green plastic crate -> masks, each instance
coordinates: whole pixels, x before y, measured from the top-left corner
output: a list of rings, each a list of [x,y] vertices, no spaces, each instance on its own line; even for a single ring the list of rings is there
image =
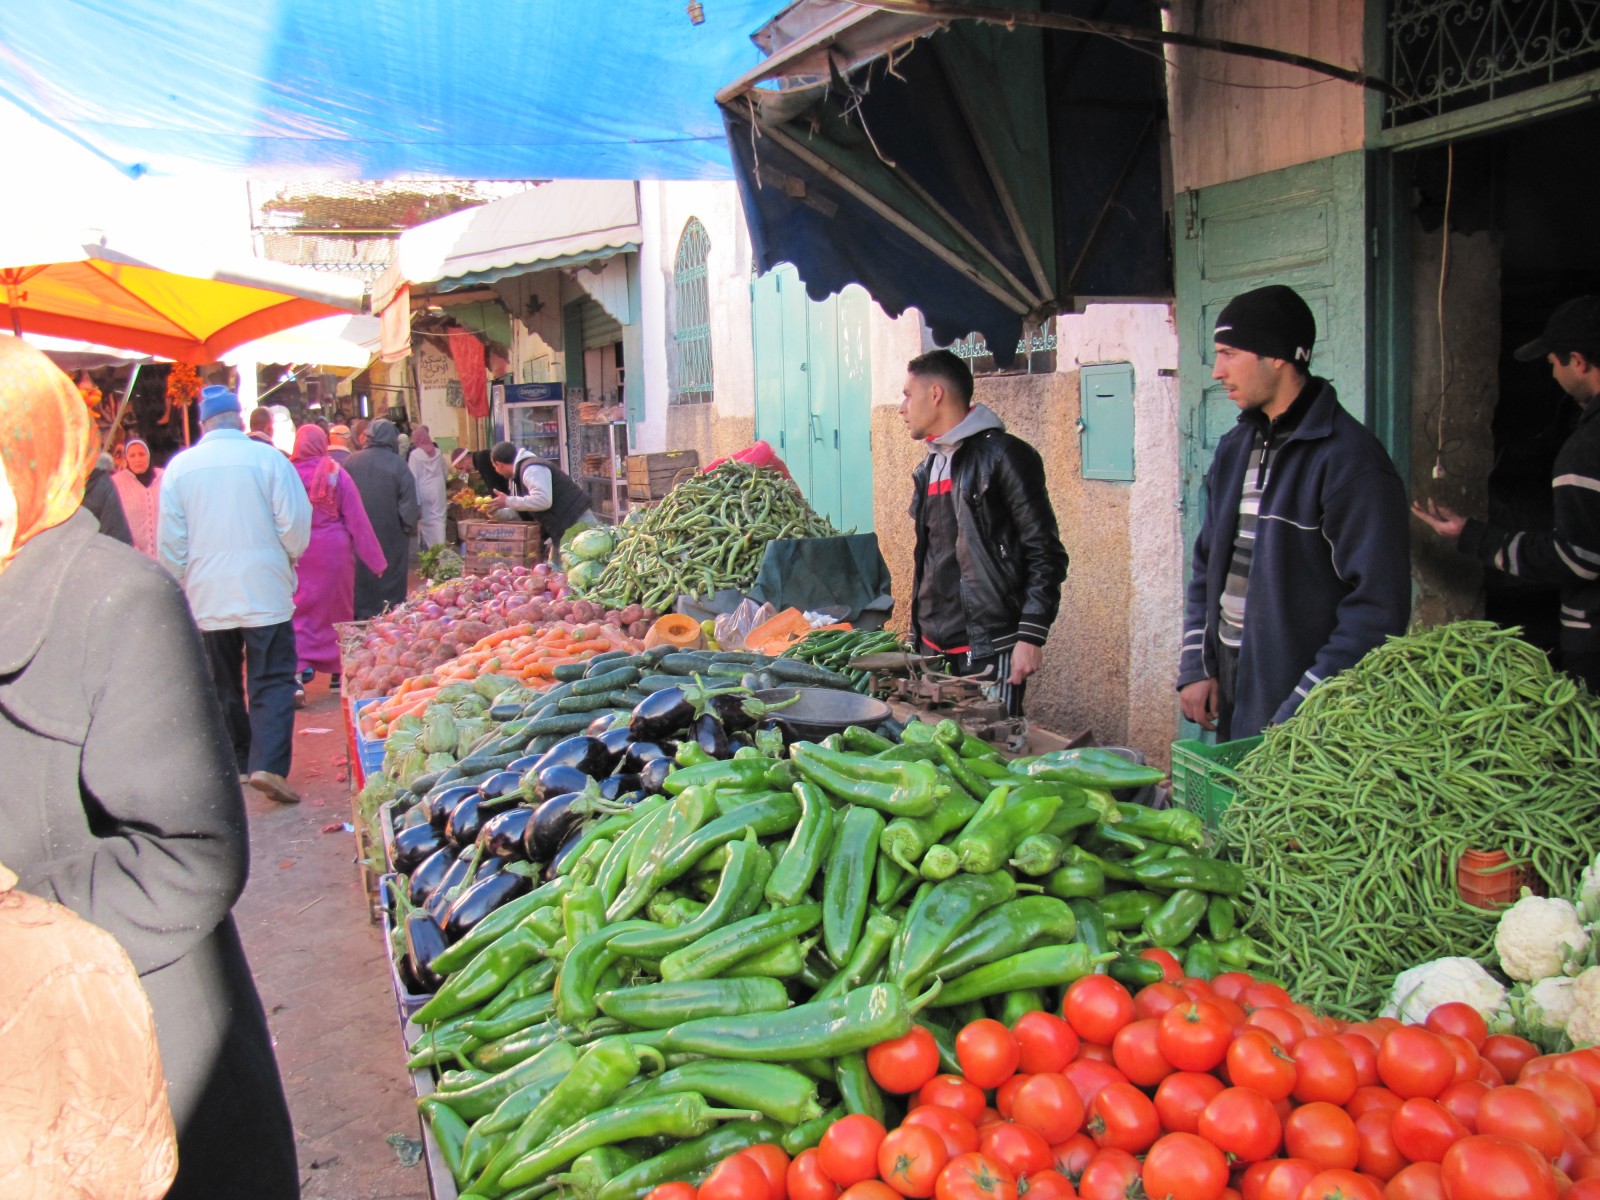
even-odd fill
[[[1263,741],[1262,736],[1258,736],[1212,745],[1196,739],[1185,739],[1174,742],[1172,749],[1172,803],[1199,815],[1208,830],[1217,830],[1220,817],[1235,799],[1233,767]]]

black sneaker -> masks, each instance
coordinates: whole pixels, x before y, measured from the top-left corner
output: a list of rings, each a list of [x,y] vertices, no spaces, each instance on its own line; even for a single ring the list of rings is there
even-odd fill
[[[330,676],[329,689],[330,692],[336,693],[341,690],[341,678],[339,673],[334,673]]]
[[[297,676],[298,683],[302,685],[309,684],[314,677],[315,672],[311,669],[304,669],[299,672]]]

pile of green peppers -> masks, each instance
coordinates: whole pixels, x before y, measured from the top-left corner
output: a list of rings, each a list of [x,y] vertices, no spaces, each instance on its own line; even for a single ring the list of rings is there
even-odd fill
[[[1061,990],[1087,973],[1105,971],[1136,988],[1161,978],[1161,967],[1136,951],[1166,947],[1197,977],[1255,964],[1255,947],[1235,933],[1240,871],[1207,855],[1204,831],[1194,814],[1115,803],[1111,790],[1146,785],[1162,775],[1101,750],[1073,750],[1008,762],[950,721],[906,726],[899,742],[856,728],[817,744],[795,743],[782,758],[751,756],[678,768],[657,795],[592,827],[552,879],[493,913],[433,961],[445,982],[417,1014],[410,1066],[438,1071],[437,1089],[419,1103],[463,1196],[488,1200],[556,1194],[586,1200],[640,1200],[661,1182],[700,1178],[731,1152],[768,1141],[798,1154],[845,1112],[894,1117],[866,1068],[866,1050],[919,1024],[932,1031],[947,1070],[955,1070],[954,1033],[981,1015],[1012,1022],[1025,1013],[1059,1005]]]

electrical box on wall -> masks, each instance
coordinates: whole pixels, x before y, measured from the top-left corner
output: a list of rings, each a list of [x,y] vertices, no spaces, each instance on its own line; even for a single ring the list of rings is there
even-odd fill
[[[1113,363],[1080,367],[1080,421],[1081,476],[1086,479],[1128,482],[1134,481],[1134,370],[1129,363]]]

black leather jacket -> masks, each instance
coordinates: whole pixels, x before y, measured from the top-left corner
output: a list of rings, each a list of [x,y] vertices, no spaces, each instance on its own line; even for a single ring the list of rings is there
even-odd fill
[[[961,565],[961,592],[972,656],[982,658],[1003,651],[1020,639],[1042,645],[1058,612],[1061,586],[1067,573],[1068,556],[1061,543],[1056,518],[1048,496],[1042,460],[1030,444],[1000,429],[985,429],[963,440],[953,453],[951,463],[952,494],[957,498],[958,560]],[[917,537],[912,597],[918,593],[927,543],[924,511],[931,456],[914,472],[914,495],[911,510]],[[912,604],[912,634],[914,645],[920,636]]]

